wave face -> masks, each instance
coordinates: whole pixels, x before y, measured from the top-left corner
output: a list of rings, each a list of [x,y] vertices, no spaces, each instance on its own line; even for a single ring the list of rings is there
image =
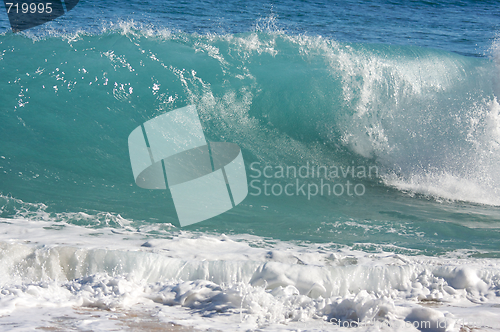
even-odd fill
[[[33,38],[8,33],[0,36],[3,50],[0,56],[3,111],[0,115],[0,191],[7,202],[11,197],[45,204],[44,213],[108,211],[135,220],[176,224],[176,215],[168,191],[144,191],[134,185],[128,155],[127,136],[140,124],[158,115],[189,104],[196,105],[208,140],[234,142],[241,147],[250,174],[253,161],[261,167],[296,166],[377,167],[376,175],[356,180],[367,188],[363,196],[287,197],[249,196],[243,204],[229,213],[196,228],[226,232],[248,232],[285,239],[324,241],[344,230],[340,240],[350,244],[369,239],[434,252],[435,248],[477,248],[489,251],[497,244],[496,231],[500,202],[500,108],[497,99],[499,75],[495,59],[473,58],[436,50],[415,47],[344,43],[320,37],[295,36],[280,32],[257,32],[238,34],[202,35],[141,28],[123,23],[120,28],[97,34],[79,33]],[[15,216],[19,211],[4,203],[2,217]],[[464,229],[474,229],[466,236],[452,236]],[[297,179],[286,178],[278,180],[290,183]],[[366,234],[367,227],[379,235]]]

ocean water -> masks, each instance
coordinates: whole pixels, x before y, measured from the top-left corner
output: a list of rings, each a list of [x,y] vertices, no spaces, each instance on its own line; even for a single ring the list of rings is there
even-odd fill
[[[491,331],[500,329],[500,86],[500,9],[495,1],[375,1],[313,2],[288,0],[244,2],[85,1],[57,20],[20,33],[12,33],[6,14],[0,15],[0,319],[1,331],[44,329],[87,331],[154,330],[168,323],[214,331],[338,331],[350,328],[361,331]],[[217,217],[181,228],[169,190],[145,190],[134,184],[127,142],[130,132],[151,118],[188,105],[196,106],[207,141],[238,143],[243,153],[250,193],[241,204]]]

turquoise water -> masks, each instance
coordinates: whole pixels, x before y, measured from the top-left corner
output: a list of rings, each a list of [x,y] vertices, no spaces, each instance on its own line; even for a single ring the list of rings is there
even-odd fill
[[[179,226],[169,191],[142,190],[134,184],[128,154],[127,137],[134,128],[157,115],[191,104],[196,105],[208,140],[234,142],[242,148],[248,175],[257,175],[249,166],[256,161],[255,167],[336,167],[377,170],[371,176],[352,174],[324,180],[330,185],[340,184],[344,194],[308,194],[297,190],[294,195],[257,194],[266,178],[257,179],[244,202],[231,211],[186,229],[220,233],[247,233],[278,239],[355,245],[368,250],[391,250],[434,255],[461,248],[475,255],[497,256],[499,247],[500,193],[498,75],[494,39],[499,22],[493,5],[486,2],[417,2],[407,5],[379,1],[368,6],[353,1],[340,4],[300,4],[292,1],[249,5],[230,4],[227,10],[220,11],[222,4],[214,1],[211,6],[148,2],[140,11],[135,2],[126,2],[121,8],[109,1],[105,9],[85,1],[74,10],[55,21],[20,34],[10,33],[4,16],[0,38],[0,88],[1,94],[0,169],[1,217],[13,217],[24,209],[38,211],[40,207],[22,207],[13,199],[44,204],[42,210],[54,216],[69,212],[110,213],[141,223],[168,223]],[[289,184],[321,186],[320,178],[291,177],[269,179],[277,190]],[[358,194],[347,194],[348,180],[358,190]],[[81,224],[89,222],[66,216],[66,222]],[[101,13],[91,20],[92,13]]]

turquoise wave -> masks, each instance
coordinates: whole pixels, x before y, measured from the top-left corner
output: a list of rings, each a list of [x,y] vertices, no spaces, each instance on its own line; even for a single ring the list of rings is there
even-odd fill
[[[368,242],[393,244],[430,251],[452,248],[477,248],[490,252],[497,245],[500,198],[500,106],[497,101],[499,77],[495,58],[472,58],[433,49],[373,44],[339,43],[330,39],[271,32],[217,35],[174,33],[167,30],[150,31],[125,24],[119,29],[96,34],[79,33],[34,39],[9,33],[0,36],[0,85],[2,110],[0,118],[0,192],[3,196],[46,205],[46,213],[108,211],[137,221],[177,223],[175,211],[168,192],[143,190],[135,186],[128,156],[127,137],[134,128],[155,116],[189,104],[196,105],[208,140],[234,142],[242,148],[249,175],[251,162],[261,168],[314,166],[337,167],[377,167],[376,176],[349,178],[367,188],[364,195],[298,197],[251,195],[239,206],[228,213],[193,227],[203,231],[246,232],[286,239],[321,241],[334,238],[346,243]],[[20,210],[11,203],[3,203],[2,217],[11,217]],[[293,183],[297,177],[274,179],[278,183]],[[344,183],[347,177],[339,177],[330,183]]]

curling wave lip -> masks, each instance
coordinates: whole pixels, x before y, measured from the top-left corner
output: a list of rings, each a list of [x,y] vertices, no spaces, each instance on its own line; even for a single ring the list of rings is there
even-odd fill
[[[207,142],[195,106],[191,105],[158,116],[146,122],[132,131],[128,139],[130,159],[135,182],[139,187],[147,189],[170,189],[173,200],[179,220],[181,226],[186,226],[211,218],[227,211],[239,204],[248,194],[247,180],[243,157],[239,146],[233,143],[221,142]]]

